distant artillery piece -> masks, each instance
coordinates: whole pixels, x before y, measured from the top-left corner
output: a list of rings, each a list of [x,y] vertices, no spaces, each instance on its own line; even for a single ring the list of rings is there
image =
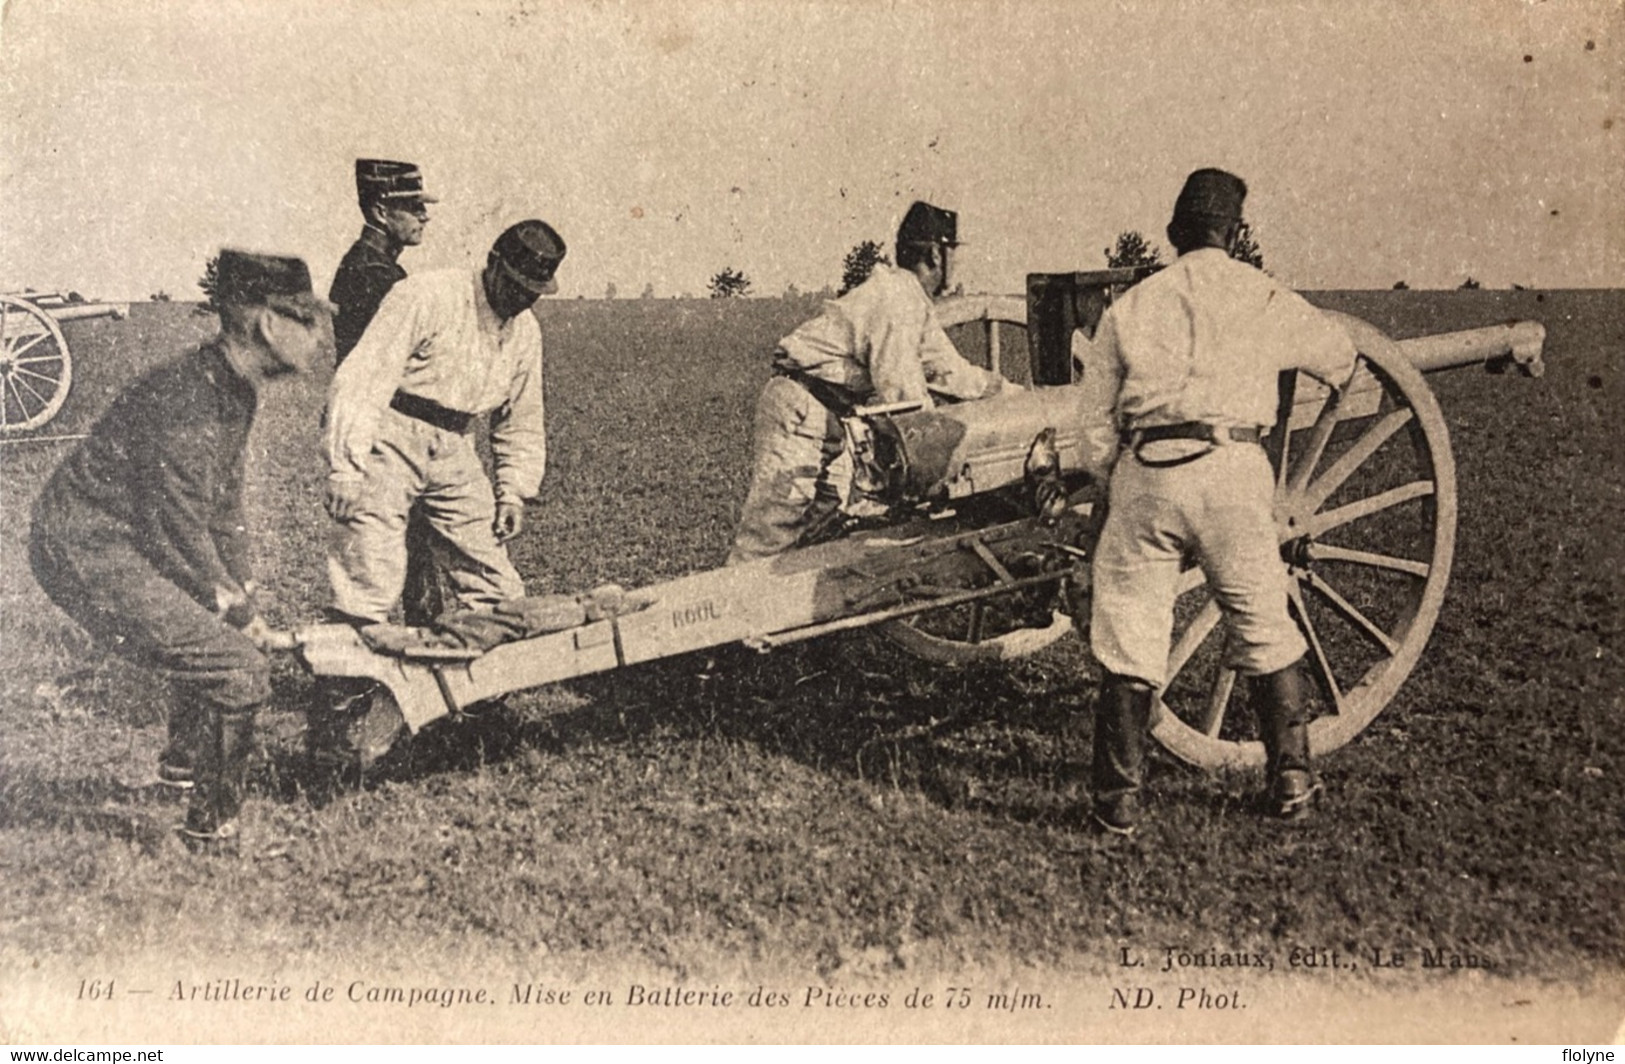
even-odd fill
[[[0,436],[10,436],[41,428],[59,413],[72,385],[72,356],[58,323],[65,321],[101,317],[125,318],[128,314],[128,304],[95,303],[85,301],[75,293],[26,293],[0,295]]]
[[[919,656],[945,663],[1017,657],[1047,647],[1073,627],[1057,600],[1087,619],[1090,559],[1097,534],[1094,490],[1078,474],[1083,453],[1073,388],[1073,343],[1087,343],[1112,297],[1143,275],[1134,270],[1030,276],[1028,297],[961,297],[938,305],[949,329],[982,328],[989,365],[1002,369],[1005,330],[1026,329],[1033,390],[926,410],[889,406],[860,411],[847,423],[859,482],[870,499],[888,505],[891,522],[755,562],[681,577],[634,592],[626,610],[456,660],[377,654],[347,625],[317,625],[297,633],[301,654],[314,673],[376,680],[358,731],[386,747],[395,734],[511,691],[735,642],[766,649],[839,631],[874,626]],[[1540,376],[1544,328],[1530,321],[1395,342],[1361,319],[1335,313],[1361,354],[1353,382],[1336,395],[1304,375],[1281,375],[1278,426],[1265,443],[1277,475],[1276,517],[1282,557],[1292,577],[1292,610],[1307,640],[1324,712],[1311,726],[1311,742],[1321,753],[1343,746],[1381,711],[1415,667],[1438,617],[1452,563],[1456,518],[1455,466],[1445,421],[1422,373],[1475,364]],[[1261,765],[1263,748],[1247,728],[1251,714],[1230,712],[1239,684],[1224,663],[1224,632],[1218,607],[1193,562],[1180,589],[1168,673],[1152,729],[1174,755],[1202,767]],[[1037,516],[1027,472],[1041,454],[1054,456],[1073,491],[1060,515]]]

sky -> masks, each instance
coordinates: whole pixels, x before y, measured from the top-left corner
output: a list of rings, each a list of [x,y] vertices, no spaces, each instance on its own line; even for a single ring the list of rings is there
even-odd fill
[[[417,161],[438,197],[424,243],[401,258],[408,271],[479,263],[502,227],[528,216],[551,221],[571,249],[559,275],[561,297],[701,294],[722,267],[742,269],[760,295],[838,284],[843,255],[864,238],[888,243],[907,204],[920,197],[961,212],[959,279],[968,291],[1022,292],[1026,272],[1099,269],[1116,233],[1136,228],[1166,248],[1161,230],[1186,172],[1221,165],[1249,181],[1247,212],[1270,271],[1297,288],[1453,288],[1470,275],[1488,287],[1625,287],[1625,150],[1620,129],[1625,20],[1620,0],[1039,0],[777,0],[770,2],[555,0],[5,0],[0,43],[0,291],[72,289],[100,299],[195,298],[204,261],[222,245],[303,255],[322,289],[360,227],[351,168],[357,155]]]

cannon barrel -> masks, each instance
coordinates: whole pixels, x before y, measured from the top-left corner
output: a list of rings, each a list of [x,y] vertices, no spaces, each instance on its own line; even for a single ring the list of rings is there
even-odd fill
[[[885,485],[877,494],[905,499],[962,498],[1022,481],[1028,452],[1039,432],[1052,427],[1063,470],[1080,469],[1084,458],[1079,390],[1068,384],[1000,395],[977,401],[908,412],[882,412],[868,418],[867,428],[852,426],[849,431],[867,444],[856,449],[863,481]],[[1540,376],[1544,368],[1541,356],[1546,329],[1537,322],[1521,321],[1496,326],[1417,337],[1397,342],[1395,346],[1420,370],[1431,372],[1482,363],[1495,372],[1514,365],[1527,376]],[[1329,391],[1317,381],[1301,374],[1289,425],[1293,432],[1314,424]],[[1350,384],[1341,415],[1350,419],[1374,414],[1382,391],[1368,371],[1361,371]]]
[[[1544,371],[1542,355],[1545,333],[1544,325],[1533,321],[1514,321],[1503,325],[1423,336],[1398,341],[1397,345],[1411,362],[1421,371],[1430,372],[1481,363],[1497,373],[1513,365],[1526,376],[1541,377]]]
[[[59,322],[81,319],[104,317],[112,317],[116,319],[122,319],[128,316],[128,304],[73,304],[75,305],[41,307],[45,312]]]

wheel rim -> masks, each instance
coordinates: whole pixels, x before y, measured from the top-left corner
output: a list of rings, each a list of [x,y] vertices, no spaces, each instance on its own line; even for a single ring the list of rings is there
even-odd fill
[[[0,435],[32,430],[44,425],[59,412],[71,387],[72,369],[68,348],[58,325],[53,318],[26,300],[9,296],[0,296]]]
[[[1012,604],[1007,596],[991,596],[985,600],[933,611],[881,625],[879,631],[912,655],[937,663],[956,664],[1004,660],[1032,655],[1054,644],[1072,629],[1072,622],[1063,612],[1050,612],[1048,623],[1040,627],[1022,626],[1012,616]],[[990,366],[1000,368],[1005,352],[1001,325],[1026,330],[1026,306],[1024,300],[1007,296],[965,296],[946,299],[936,305],[938,320],[945,329],[980,324]]]
[[[1456,519],[1455,470],[1444,418],[1423,377],[1384,334],[1359,319],[1335,313],[1361,352],[1354,384],[1334,403],[1298,406],[1312,414],[1312,422],[1291,430],[1284,456],[1275,455],[1277,531],[1291,578],[1291,610],[1310,647],[1306,662],[1319,690],[1319,716],[1310,726],[1311,749],[1321,753],[1340,748],[1374,719],[1406,680],[1426,646],[1442,605],[1453,556]],[[1265,756],[1245,707],[1245,687],[1222,662],[1225,627],[1199,572],[1192,569],[1181,586],[1167,684],[1152,725],[1155,737],[1176,756],[1207,768],[1262,765]],[[1291,385],[1301,395],[1308,383],[1300,373]],[[1289,409],[1298,395],[1288,394],[1282,404]],[[1377,389],[1375,411],[1365,409]]]

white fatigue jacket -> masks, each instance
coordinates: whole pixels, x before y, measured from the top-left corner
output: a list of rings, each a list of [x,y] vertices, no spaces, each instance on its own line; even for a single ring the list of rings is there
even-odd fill
[[[1117,453],[1120,431],[1197,421],[1221,427],[1272,426],[1276,419],[1278,373],[1300,368],[1331,386],[1343,388],[1353,373],[1356,350],[1345,330],[1303,298],[1258,269],[1230,258],[1222,248],[1203,248],[1180,256],[1174,263],[1126,291],[1104,313],[1092,344],[1076,335],[1073,352],[1083,366],[1081,406],[1088,446],[1085,463],[1098,480],[1108,474]]]
[[[931,406],[931,391],[963,400],[981,398],[999,391],[1003,378],[968,362],[959,354],[939,323],[934,305],[912,272],[883,264],[862,284],[838,299],[826,301],[823,313],[805,323],[780,341],[775,365],[839,385],[857,397],[885,403],[920,400]]]
[[[397,390],[434,402],[449,409],[476,416],[495,410],[490,431],[496,470],[496,496],[499,501],[517,501],[537,495],[546,461],[542,374],[542,342],[539,324],[529,311],[502,323],[488,304],[479,270],[447,269],[421,273],[404,279],[389,292],[357,345],[334,374],[327,406],[325,449],[334,479],[361,478],[378,430],[379,420]]]

